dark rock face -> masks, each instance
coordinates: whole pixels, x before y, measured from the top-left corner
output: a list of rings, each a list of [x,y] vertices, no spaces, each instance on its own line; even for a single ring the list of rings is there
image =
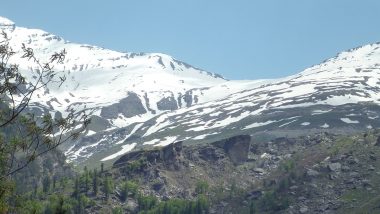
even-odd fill
[[[183,143],[184,142],[180,141],[166,146],[158,150],[153,150],[143,151],[143,150],[131,152],[124,155],[117,160],[112,166],[117,167],[121,166],[126,163],[144,158],[151,164],[163,163],[164,164],[169,168],[178,169],[179,165],[179,163],[182,157],[182,153]]]
[[[212,146],[209,146],[199,149],[199,158],[203,159],[204,160],[212,162],[216,161],[225,157],[225,155],[224,153],[219,151],[219,150]]]
[[[178,142],[171,144],[167,146],[162,149],[162,157],[163,161],[167,162],[168,161],[172,161],[179,158],[181,155],[183,144],[183,142],[181,141],[179,142]]]
[[[183,95],[183,98],[186,104],[186,107],[190,107],[192,105],[193,101],[192,91],[188,91],[184,94],[186,95]]]
[[[180,169],[181,168],[181,164],[180,164],[182,156],[182,152],[183,142],[181,141],[169,145],[165,147],[161,150],[161,157],[164,162],[169,168],[169,169],[176,170]]]
[[[380,146],[380,136],[379,136],[376,141],[375,146]]]
[[[184,146],[182,141],[177,142],[155,150],[150,150],[144,151],[142,150],[128,153],[119,158],[113,165],[115,167],[119,167],[126,163],[144,158],[151,164],[164,164],[169,170],[179,170],[186,161],[185,158],[190,160],[198,158],[209,162],[213,162],[225,158],[227,155],[233,164],[238,165],[247,161],[250,149],[251,137],[248,135],[240,135],[199,147],[195,147],[195,151],[189,147],[183,155]]]
[[[232,137],[228,139],[222,140],[214,143],[212,144],[218,147],[223,148],[228,155],[231,160],[234,164],[240,164],[246,162],[248,159],[248,155],[250,148],[251,137],[248,135],[241,135],[233,137]]]
[[[158,102],[157,103],[157,108],[160,110],[177,110],[178,108],[176,100],[173,96],[171,97],[167,97],[162,99]]]
[[[110,125],[110,124],[107,120],[95,115],[91,116],[91,122],[88,127],[88,129],[96,132],[101,131],[107,129]]]
[[[143,157],[144,153],[144,151],[134,151],[132,152],[126,153],[126,154],[122,156],[116,161],[115,161],[113,165],[114,167],[117,166],[123,165],[123,164],[128,162],[129,161],[137,160],[138,159],[142,157]]]
[[[116,103],[107,107],[102,108],[101,113],[101,117],[112,119],[113,119],[117,118],[120,113],[124,116],[128,118],[135,116],[139,114],[144,114],[147,112],[142,103],[138,95],[132,92],[129,92],[127,97],[120,100],[119,103]]]

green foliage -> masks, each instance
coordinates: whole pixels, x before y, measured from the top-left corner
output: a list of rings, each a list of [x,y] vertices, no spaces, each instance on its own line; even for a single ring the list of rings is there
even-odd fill
[[[137,183],[133,181],[127,181],[126,183],[126,187],[128,191],[131,195],[132,197],[136,197],[138,194],[137,195],[138,191],[138,187],[139,187]]]
[[[99,190],[98,184],[99,186],[99,181],[98,174],[96,169],[94,169],[93,176],[93,181],[92,183],[93,187],[93,191],[94,195],[97,195],[98,193],[98,188]]]
[[[13,182],[7,179],[3,179],[1,180],[0,181],[0,213],[8,213],[8,209],[9,209],[8,205],[8,201],[11,196],[13,192],[15,187]]]
[[[43,192],[46,193],[50,191],[51,181],[51,180],[50,176],[45,176],[42,183],[43,185]]]
[[[200,195],[196,201],[196,213],[208,213],[209,207],[208,201],[206,197],[207,196],[201,195]]]
[[[257,212],[256,203],[253,201],[251,201],[249,208],[249,214],[256,214]]]
[[[74,191],[73,194],[76,199],[78,199],[80,194],[80,181],[78,175],[75,179]]]
[[[258,206],[260,210],[269,211],[278,211],[286,209],[289,205],[289,199],[285,196],[283,196],[274,191],[268,191],[270,192],[266,192],[262,198],[258,201]]]
[[[114,187],[112,179],[110,176],[106,176],[106,178],[105,178],[103,186],[104,186],[104,193],[107,201],[109,198],[109,196],[111,192],[112,192]]]
[[[85,193],[87,194],[89,192],[90,188],[90,175],[89,170],[88,172],[86,165],[84,168],[84,172],[81,179],[82,179],[82,180],[84,184]]]
[[[295,165],[295,163],[293,159],[287,159],[289,160],[285,160],[284,163],[283,161],[280,167],[287,173],[294,169]]]
[[[61,195],[57,195],[53,194],[54,195],[50,196],[45,208],[44,213],[47,214],[67,214],[72,213],[71,211],[73,207],[73,205],[75,205],[74,201]]]
[[[145,158],[141,158],[138,160],[129,162],[127,166],[127,168],[126,166],[128,172],[131,173],[135,172],[140,171],[146,167],[147,162]]]
[[[157,203],[157,198],[153,196],[145,196],[139,195],[138,200],[138,205],[140,210],[143,211],[143,210],[147,211],[153,208]]]
[[[209,188],[209,183],[208,185],[207,181],[201,180],[197,182],[196,185],[195,192],[198,194],[206,194],[208,192]]]
[[[124,214],[124,212],[122,208],[121,207],[117,207],[112,209],[112,214]]]
[[[10,39],[3,30],[0,37],[0,101],[0,213],[15,212],[10,209],[18,209],[12,202],[18,197],[15,187],[7,184],[13,179],[20,183],[18,191],[26,191],[27,185],[20,182],[25,178],[19,180],[15,179],[17,174],[35,160],[44,154],[52,151],[62,143],[69,140],[77,138],[81,132],[85,131],[90,121],[84,112],[72,112],[66,118],[54,119],[49,113],[38,117],[31,113],[25,112],[34,93],[38,90],[53,82],[56,84],[63,83],[66,78],[59,73],[53,70],[54,63],[63,64],[66,53],[65,49],[53,55],[45,61],[41,61],[35,57],[33,49],[21,43],[21,58],[28,60],[33,64],[29,74],[34,77],[26,80],[19,70],[18,64],[8,64],[8,62],[17,60],[11,59],[16,53],[10,45]],[[43,179],[43,192],[46,193],[50,191],[51,187],[51,178],[47,176]],[[44,162],[43,166],[49,173],[54,168],[51,162]],[[81,118],[79,121],[74,118]],[[77,125],[82,125],[79,129]]]
[[[190,214],[208,214],[209,212],[209,204],[207,198],[203,195],[199,195],[196,201],[192,201],[179,199],[171,199],[167,201],[161,202],[157,204],[149,210],[140,210],[140,214],[175,214],[179,213]]]
[[[229,194],[230,198],[231,198],[235,196],[237,192],[237,185],[235,180],[234,179],[231,183],[230,188],[230,196]]]
[[[290,183],[289,179],[290,178],[286,177],[282,179],[281,179],[278,185],[277,190],[279,192],[283,192],[287,190],[288,190]]]
[[[122,201],[125,202],[127,200],[128,196],[128,187],[127,182],[123,182],[120,186],[120,196]]]

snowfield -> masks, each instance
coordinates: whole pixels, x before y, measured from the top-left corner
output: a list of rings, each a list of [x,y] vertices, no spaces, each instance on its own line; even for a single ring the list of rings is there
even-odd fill
[[[5,31],[11,39],[10,44],[16,52],[11,63],[18,63],[28,81],[33,81],[33,73],[37,68],[34,63],[21,58],[21,43],[33,49],[36,56],[43,62],[48,61],[51,54],[65,49],[67,53],[64,64],[55,66],[56,70],[67,77],[61,87],[53,84],[39,91],[32,99],[31,106],[40,111],[49,111],[53,116],[57,111],[66,116],[70,111],[86,111],[92,115],[94,123],[90,126],[87,134],[75,142],[71,142],[61,148],[72,162],[86,161],[99,152],[104,156],[101,161],[113,160],[130,151],[145,147],[164,146],[182,139],[191,142],[203,141],[209,138],[215,139],[219,136],[236,133],[246,133],[251,134],[257,131],[304,129],[323,129],[345,127],[378,127],[376,121],[380,113],[376,109],[380,102],[380,43],[367,45],[340,53],[334,57],[294,75],[280,79],[264,80],[226,80],[222,76],[199,69],[163,53],[124,53],[90,45],[73,43],[39,29],[30,29],[17,26],[8,19],[0,17],[0,29]],[[359,112],[354,120],[349,116],[354,110]],[[371,108],[366,109],[369,104]]]

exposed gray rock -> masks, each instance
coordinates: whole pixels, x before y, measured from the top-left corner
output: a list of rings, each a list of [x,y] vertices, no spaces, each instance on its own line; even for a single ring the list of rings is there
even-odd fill
[[[265,170],[261,168],[254,168],[253,170],[254,172],[262,174],[265,173]]]
[[[358,164],[359,162],[359,160],[357,158],[351,157],[348,161],[349,164]]]
[[[166,97],[157,102],[157,108],[160,110],[174,110],[178,109],[178,106],[176,100],[173,96],[169,97]]]
[[[248,159],[248,154],[250,150],[250,145],[251,137],[248,135],[240,135],[238,136],[232,137],[228,139],[220,141],[213,143],[215,146],[223,148],[226,152],[234,164],[240,164],[247,161]]]
[[[120,113],[121,114],[128,118],[141,114],[145,114],[147,112],[137,94],[132,92],[128,92],[128,96],[127,97],[120,100],[119,102],[106,107],[103,107],[100,116],[108,119],[116,119]]]
[[[299,211],[301,214],[308,213],[309,210],[307,206],[302,206]]]
[[[101,131],[107,129],[110,125],[110,123],[105,119],[95,115],[91,116],[91,122],[88,126],[88,129],[96,132]]]
[[[315,177],[319,175],[319,172],[315,170],[311,169],[308,169],[306,173],[307,175],[307,176],[311,177]]]
[[[328,165],[328,169],[333,172],[337,172],[341,170],[341,164],[339,163],[331,163]]]
[[[192,105],[193,101],[192,91],[190,90],[189,92],[188,90],[185,94],[184,96],[183,94],[183,98],[186,104],[186,107],[190,107]]]

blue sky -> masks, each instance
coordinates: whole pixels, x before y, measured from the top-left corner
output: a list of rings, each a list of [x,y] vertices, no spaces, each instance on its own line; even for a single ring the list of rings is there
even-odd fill
[[[74,42],[91,44],[120,51],[145,52],[159,52],[168,54],[197,67],[221,74],[229,79],[256,79],[281,77],[296,73],[312,65],[317,64],[326,59],[335,56],[338,52],[366,44],[380,41],[380,0],[374,0],[234,0],[133,0],[72,0],[58,1],[36,0],[30,1],[20,0],[2,1],[0,9],[0,16],[4,16],[14,21],[19,26],[40,28]]]

